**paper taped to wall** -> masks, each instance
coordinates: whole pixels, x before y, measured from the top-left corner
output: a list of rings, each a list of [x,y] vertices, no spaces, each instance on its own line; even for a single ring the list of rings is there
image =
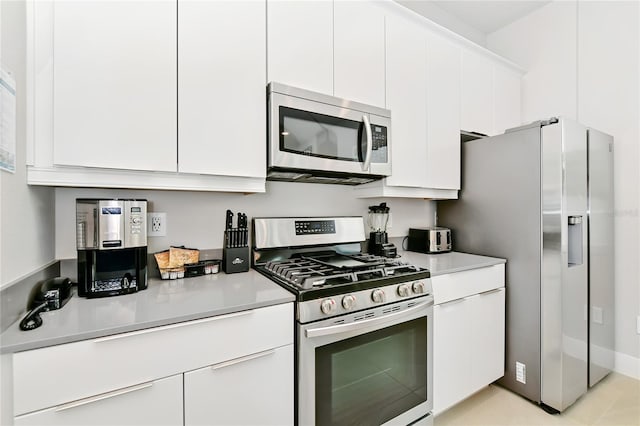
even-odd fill
[[[14,173],[16,161],[16,87],[15,80],[10,72],[6,71],[4,68],[0,68],[0,169]]]

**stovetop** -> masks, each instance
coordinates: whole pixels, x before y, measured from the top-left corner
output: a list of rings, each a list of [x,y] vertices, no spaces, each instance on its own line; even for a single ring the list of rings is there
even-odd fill
[[[381,287],[404,282],[409,282],[430,277],[428,270],[404,262],[399,258],[388,258],[361,253],[347,255],[337,253],[333,251],[324,252],[295,254],[289,259],[269,261],[263,264],[254,265],[255,269],[270,278],[297,295],[298,301],[303,301]]]

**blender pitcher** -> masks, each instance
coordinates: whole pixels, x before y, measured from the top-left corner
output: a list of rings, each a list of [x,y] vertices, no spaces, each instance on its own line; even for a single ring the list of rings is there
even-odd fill
[[[394,245],[388,243],[387,228],[390,208],[384,202],[376,206],[369,206],[368,219],[368,224],[370,228],[370,233],[368,247],[368,253],[381,256],[390,257],[396,257],[397,251]]]

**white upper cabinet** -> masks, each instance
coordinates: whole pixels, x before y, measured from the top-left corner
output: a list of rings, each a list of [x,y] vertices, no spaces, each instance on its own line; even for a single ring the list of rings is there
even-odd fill
[[[474,51],[467,49],[463,49],[462,54],[461,103],[461,129],[467,131],[481,133],[487,135],[493,135],[493,68],[490,59]]]
[[[266,5],[264,1],[221,1],[207,2],[178,0],[178,124],[178,168],[180,172],[264,178],[266,173],[265,160],[266,151],[265,132],[266,121],[265,96],[266,75],[265,71],[266,55],[265,37]]]
[[[386,178],[386,185],[416,187],[423,185],[427,179],[426,161],[427,155],[427,53],[426,30],[418,25],[401,17],[388,16],[386,30],[386,108],[391,110],[392,116],[391,136],[392,150],[392,176]]]
[[[53,76],[53,158],[54,164],[137,170],[176,171],[176,84],[176,2],[57,1],[53,6]]]
[[[27,64],[28,78],[33,78],[34,88],[28,96],[35,113],[28,116],[29,124],[27,181],[34,185],[246,192],[265,192],[266,60],[266,1],[200,1],[68,1],[42,2],[33,0],[28,5],[28,39],[31,60]]]
[[[493,69],[493,99],[494,103],[493,108],[493,134],[502,134],[507,129],[516,127],[522,124],[521,106],[521,74],[515,70],[499,64],[494,64]]]
[[[460,190],[460,87],[461,49],[456,44],[437,34],[429,32],[427,39],[427,153],[425,166],[427,171],[427,179],[423,184],[426,188]]]
[[[335,96],[384,108],[385,104],[385,20],[384,11],[373,2],[345,0],[334,0],[334,92]]]
[[[322,93],[333,94],[333,2],[318,0],[297,0],[295,1],[267,1],[267,44],[268,58],[267,75],[268,81],[274,81]]]

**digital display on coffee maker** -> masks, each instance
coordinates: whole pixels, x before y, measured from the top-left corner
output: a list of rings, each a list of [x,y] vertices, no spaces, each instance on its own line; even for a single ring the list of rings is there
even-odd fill
[[[110,214],[120,215],[121,213],[121,208],[119,207],[102,207],[101,211],[103,215]]]

